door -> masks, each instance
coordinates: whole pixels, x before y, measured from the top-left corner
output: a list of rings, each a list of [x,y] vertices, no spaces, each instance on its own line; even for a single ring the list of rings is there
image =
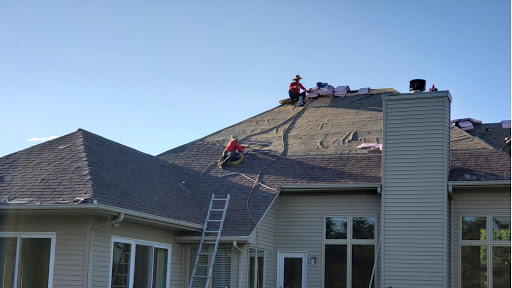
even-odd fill
[[[306,278],[307,270],[306,272],[307,265],[306,261],[307,257],[307,252],[278,252],[278,288],[306,288]]]

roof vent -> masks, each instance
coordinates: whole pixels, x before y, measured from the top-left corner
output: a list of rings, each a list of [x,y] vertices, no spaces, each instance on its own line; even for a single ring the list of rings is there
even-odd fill
[[[414,79],[410,81],[410,86],[409,91],[412,91],[412,93],[417,93],[425,91],[426,84],[426,80],[422,79]]]

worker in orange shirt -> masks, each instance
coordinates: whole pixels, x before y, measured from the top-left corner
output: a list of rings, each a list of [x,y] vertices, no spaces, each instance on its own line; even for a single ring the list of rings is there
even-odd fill
[[[230,141],[224,150],[223,153],[221,160],[219,160],[223,162],[219,162],[219,166],[222,168],[224,163],[230,161],[235,161],[240,159],[239,153],[244,153],[244,149],[247,147],[238,144],[238,137],[231,135],[231,137]]]
[[[304,101],[306,94],[306,90],[303,85],[299,82],[301,78],[300,75],[296,75],[289,87],[289,96],[293,106],[298,101],[297,107],[298,106],[302,106],[304,105]],[[300,93],[301,88],[305,92]]]

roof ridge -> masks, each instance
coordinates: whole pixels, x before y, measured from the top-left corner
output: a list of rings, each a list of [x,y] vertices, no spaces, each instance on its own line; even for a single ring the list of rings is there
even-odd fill
[[[86,163],[86,168],[85,166],[87,176],[86,178],[87,182],[90,187],[92,195],[91,195],[94,200],[95,200],[95,192],[94,183],[92,179],[91,171],[89,163],[89,159],[88,154],[85,148],[85,145],[84,132],[89,132],[80,128],[76,131],[72,133],[77,133],[80,135],[78,136],[81,141],[81,145],[79,145],[82,151],[85,156],[84,162]]]

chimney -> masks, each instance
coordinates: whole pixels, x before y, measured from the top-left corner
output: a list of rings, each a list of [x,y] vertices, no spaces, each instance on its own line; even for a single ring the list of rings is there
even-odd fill
[[[385,288],[416,287],[448,287],[449,251],[448,231],[449,217],[447,188],[450,160],[450,114],[451,96],[448,91],[424,92],[426,81],[421,79],[415,79],[410,82],[411,93],[388,95],[383,96],[383,139],[381,211],[382,215],[381,258],[382,280]]]

